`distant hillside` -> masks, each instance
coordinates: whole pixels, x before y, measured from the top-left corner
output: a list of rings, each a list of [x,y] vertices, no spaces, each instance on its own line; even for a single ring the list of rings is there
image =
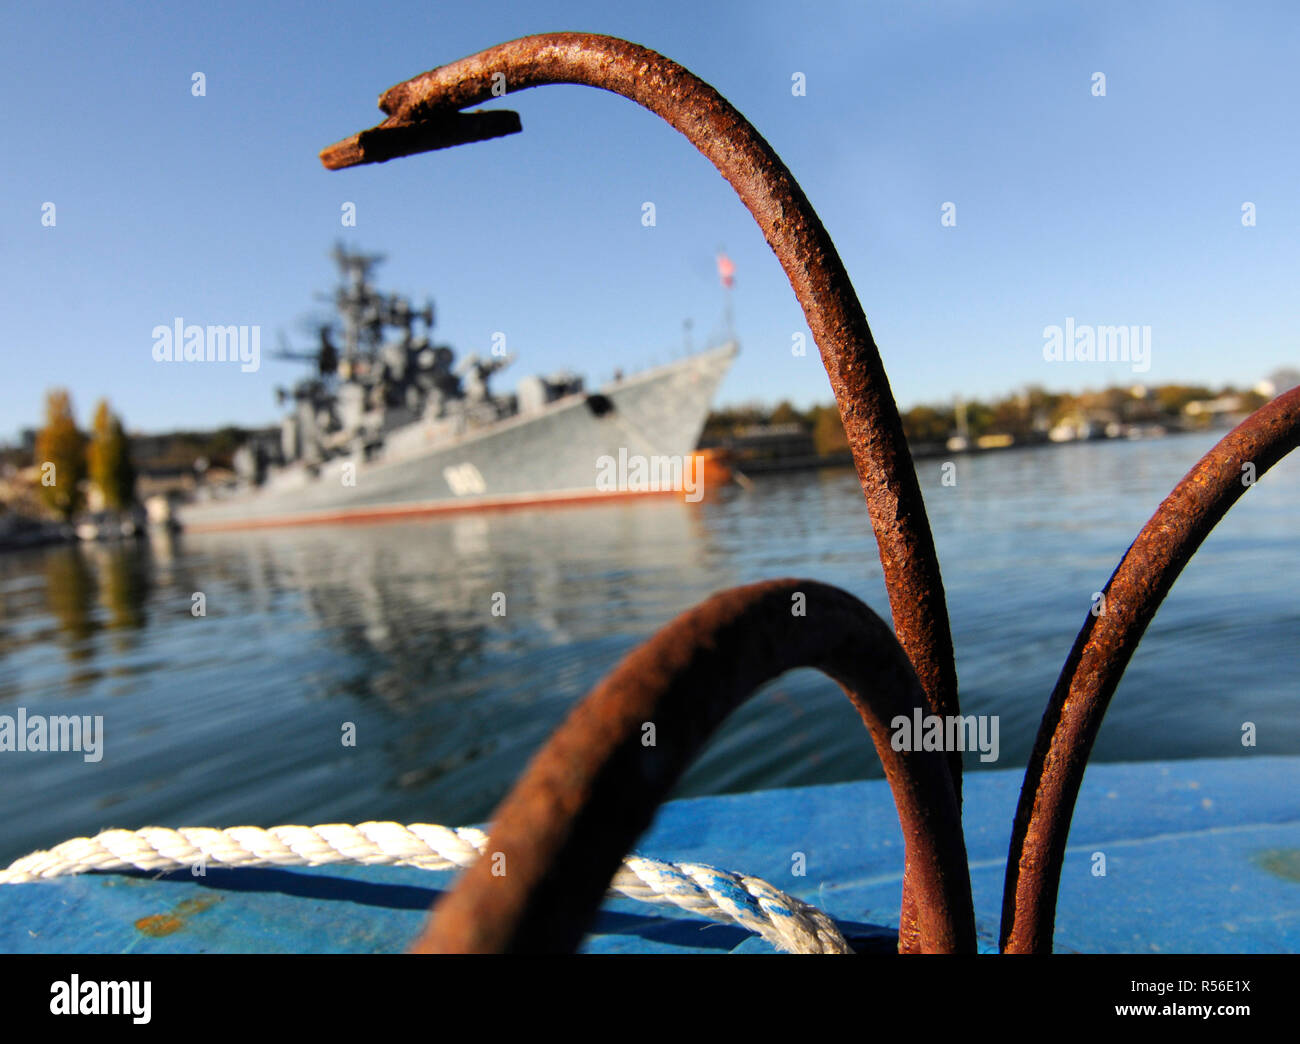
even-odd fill
[[[1034,386],[989,402],[976,399],[931,405],[918,405],[902,413],[903,428],[912,447],[939,445],[963,431],[970,440],[1009,435],[1015,443],[1043,441],[1058,426],[1076,424],[1160,425],[1167,430],[1187,430],[1209,426],[1224,419],[1248,414],[1270,399],[1259,390],[1238,390],[1230,386],[1216,389],[1205,386],[1170,384],[1157,386],[1112,387],[1097,392],[1056,393]],[[837,409],[832,403],[800,411],[787,401],[773,407],[755,404],[716,410],[708,417],[702,440],[705,445],[724,445],[762,429],[789,433],[793,425],[810,437],[816,454],[828,457],[848,448]]]
[[[231,469],[234,450],[250,436],[262,434],[272,435],[278,432],[278,428],[251,429],[227,425],[214,431],[181,431],[159,434],[130,436],[131,449],[136,468],[141,474],[162,477],[193,471],[196,463],[203,460],[209,468]]]

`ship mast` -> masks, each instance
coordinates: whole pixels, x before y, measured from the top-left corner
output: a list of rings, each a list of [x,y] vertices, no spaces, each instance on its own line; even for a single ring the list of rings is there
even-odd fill
[[[385,259],[385,255],[354,253],[350,252],[341,244],[336,244],[331,255],[339,267],[342,283],[335,293],[334,303],[343,321],[343,357],[349,376],[355,373],[360,360],[370,365],[382,343],[383,331],[387,318],[386,300],[375,288],[370,279],[373,268]]]

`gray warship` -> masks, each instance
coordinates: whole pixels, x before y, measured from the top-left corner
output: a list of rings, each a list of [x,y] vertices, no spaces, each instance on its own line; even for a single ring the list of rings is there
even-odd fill
[[[318,327],[320,345],[314,352],[279,351],[276,358],[312,363],[315,373],[276,393],[287,408],[277,438],[252,439],[236,451],[232,481],[201,483],[192,500],[177,507],[179,521],[188,531],[351,521],[562,502],[596,501],[618,496],[681,492],[699,486],[704,461],[694,452],[715,392],[738,350],[734,337],[665,365],[588,390],[582,377],[569,371],[521,378],[513,394],[494,395],[489,382],[513,359],[495,344],[486,357],[473,353],[458,362],[450,346],[433,343],[433,303],[417,310],[407,297],[377,291],[371,275],[383,256],[350,252],[339,245],[332,254],[342,276],[332,300],[339,319]]]

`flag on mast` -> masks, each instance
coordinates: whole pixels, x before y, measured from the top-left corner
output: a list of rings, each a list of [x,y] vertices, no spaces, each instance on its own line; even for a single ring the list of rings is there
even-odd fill
[[[719,252],[717,256],[717,265],[719,277],[723,287],[729,289],[733,288],[734,280],[735,266],[725,253]]]

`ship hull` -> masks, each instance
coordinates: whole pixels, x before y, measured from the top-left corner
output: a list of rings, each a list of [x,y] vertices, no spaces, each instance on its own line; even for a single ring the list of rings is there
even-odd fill
[[[597,502],[616,497],[675,494],[693,499],[704,477],[692,456],[716,389],[737,351],[732,343],[586,393],[568,396],[527,415],[516,416],[457,438],[434,443],[432,429],[417,423],[390,436],[387,453],[369,462],[334,457],[313,475],[301,467],[280,469],[267,483],[251,492],[185,504],[178,511],[180,523],[191,531],[383,519],[435,513],[497,509],[551,503]],[[680,462],[679,484],[666,481],[671,469],[635,466],[648,461]]]

